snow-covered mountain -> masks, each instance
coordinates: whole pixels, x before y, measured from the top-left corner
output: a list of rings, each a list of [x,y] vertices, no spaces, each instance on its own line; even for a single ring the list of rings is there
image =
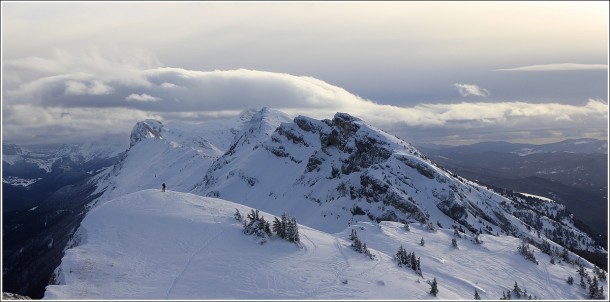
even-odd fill
[[[200,298],[255,299],[259,298],[302,299],[416,299],[429,297],[426,268],[420,284],[402,273],[390,259],[402,243],[431,265],[432,277],[448,281],[446,299],[470,299],[476,287],[482,298],[497,299],[516,282],[538,298],[585,299],[584,290],[565,285],[568,272],[577,270],[577,262],[591,269],[594,265],[567,251],[608,254],[575,225],[572,217],[562,204],[518,194],[499,194],[438,167],[410,144],[346,113],[337,113],[332,119],[320,120],[299,116],[293,119],[275,109],[247,110],[235,119],[210,121],[203,124],[164,124],[154,120],[142,121],[133,127],[129,148],[117,164],[94,177],[98,197],[80,228],[73,248],[67,251],[56,280],[61,285],[48,287],[46,298]],[[239,230],[241,224],[231,220],[236,207],[246,215],[249,208],[261,210],[270,217],[286,213],[296,218],[303,231],[300,250],[288,243],[272,242],[262,247],[245,240]],[[347,237],[356,228],[377,256],[376,263],[360,255],[346,255]],[[523,239],[535,252],[538,264],[529,263],[517,250]],[[399,230],[404,223],[409,223],[415,238]],[[159,195],[160,183],[166,183],[171,194]],[[429,236],[431,244],[420,250],[420,238]],[[459,236],[459,257],[450,243]],[[244,290],[227,284],[244,284]],[[208,287],[202,280],[213,280]],[[327,291],[322,284],[333,284]],[[116,290],[123,285],[128,291]],[[483,245],[472,243],[482,239]]]
[[[67,251],[55,279],[58,284],[47,286],[45,299],[147,299],[305,299],[309,300],[432,299],[430,283],[436,279],[438,291],[437,300],[472,300],[476,291],[482,299],[498,300],[509,291],[514,300],[518,293],[522,298],[549,299],[587,299],[590,292],[579,285],[578,266],[558,259],[551,263],[551,257],[533,248],[538,265],[526,259],[516,251],[522,242],[513,236],[479,235],[477,244],[474,237],[463,234],[458,237],[448,228],[430,231],[425,224],[412,223],[407,231],[402,223],[387,221],[378,223],[358,222],[340,232],[329,234],[299,223],[300,244],[290,243],[274,235],[264,244],[254,237],[244,234],[242,223],[235,219],[236,210],[245,215],[252,208],[225,200],[171,191],[162,192],[158,189],[149,189],[125,195],[107,202],[90,211],[77,233],[78,245]],[[421,275],[406,266],[398,266],[394,256],[401,247],[419,259]],[[367,245],[373,259],[355,251],[349,238],[354,229],[359,239]],[[570,254],[571,260],[583,263],[583,272],[591,278],[597,276],[589,263]],[[273,214],[261,212],[262,217],[272,222]],[[609,288],[603,282],[598,282],[605,294]],[[575,280],[574,284],[566,283],[569,277]],[[457,248],[450,244],[455,238]],[[515,292],[515,283],[520,290]]]
[[[283,212],[292,213],[306,225],[328,232],[337,232],[357,221],[392,221],[430,223],[447,228],[458,228],[470,233],[507,234],[519,237],[528,237],[540,241],[538,233],[546,234],[550,238],[561,240],[572,248],[591,250],[597,249],[590,237],[573,226],[573,222],[561,204],[515,196],[511,199],[499,195],[436,166],[410,144],[371,126],[359,119],[344,113],[337,113],[332,120],[321,121],[301,116],[296,117],[293,122],[282,122],[274,131],[258,132],[244,129],[230,150],[212,164],[203,180],[192,192],[234,201],[278,215]],[[280,120],[271,118],[266,121],[253,121],[254,125],[261,123],[267,125]],[[562,235],[554,236],[559,231]]]
[[[200,181],[210,165],[227,151],[233,139],[258,111],[251,109],[243,112],[236,118],[211,120],[207,122],[198,124],[180,123],[171,123],[166,125],[156,120],[145,120],[134,125],[130,137],[130,147],[121,157],[117,164],[107,171],[98,175],[94,180],[98,188],[98,192],[103,193],[99,201],[103,201],[142,189],[159,188],[163,182],[171,189],[186,192],[191,191]]]

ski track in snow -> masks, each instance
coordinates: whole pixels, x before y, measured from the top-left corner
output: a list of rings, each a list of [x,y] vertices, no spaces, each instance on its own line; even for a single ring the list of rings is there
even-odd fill
[[[177,281],[185,272],[190,266],[192,261],[195,257],[197,255],[201,253],[205,248],[209,246],[210,243],[217,239],[220,235],[224,233],[224,229],[221,229],[221,231],[216,233],[214,236],[209,239],[198,248],[188,259],[183,268],[179,273],[173,280],[165,295],[165,300],[168,300],[171,293],[175,286]],[[206,228],[206,230],[208,229],[210,228]]]

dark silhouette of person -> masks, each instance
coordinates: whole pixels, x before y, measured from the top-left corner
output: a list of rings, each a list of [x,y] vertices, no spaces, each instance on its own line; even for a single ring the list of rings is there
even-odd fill
[[[164,182],[162,185],[162,192],[165,192],[166,185]]]

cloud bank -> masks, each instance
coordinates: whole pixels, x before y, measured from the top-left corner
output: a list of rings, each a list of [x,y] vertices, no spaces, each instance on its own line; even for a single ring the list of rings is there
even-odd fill
[[[471,133],[484,131],[520,133],[524,137],[534,129],[586,129],[587,133],[607,134],[608,104],[602,99],[590,99],[579,105],[518,101],[423,103],[411,106],[398,106],[382,104],[355,95],[341,88],[311,77],[244,69],[205,71],[163,67],[142,68],[150,64],[127,65],[121,67],[129,72],[117,74],[100,66],[117,64],[110,62],[105,64],[101,58],[92,56],[93,63],[84,63],[77,69],[57,63],[47,64],[42,69],[34,63],[44,61],[38,58],[8,62],[9,66],[23,68],[30,66],[31,73],[39,76],[5,86],[3,102],[3,134],[6,141],[24,142],[59,141],[106,133],[128,133],[135,122],[148,118],[155,118],[166,122],[177,120],[197,122],[212,118],[237,115],[241,110],[269,106],[295,116],[300,114],[318,118],[330,118],[337,112],[345,112],[355,115],[376,126],[412,140],[442,142],[463,140]],[[456,84],[455,85],[462,96],[488,96],[490,92],[473,84]],[[57,69],[54,73],[49,65]]]

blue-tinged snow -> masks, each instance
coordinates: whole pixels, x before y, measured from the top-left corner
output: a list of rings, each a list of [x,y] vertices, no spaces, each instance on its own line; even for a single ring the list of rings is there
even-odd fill
[[[172,191],[162,192],[157,189],[149,189],[121,196],[92,209],[83,221],[77,235],[77,246],[67,250],[57,274],[58,285],[48,285],[44,299],[122,299],[293,299],[324,300],[409,299],[468,300],[473,299],[475,288],[483,299],[498,300],[506,290],[511,290],[515,282],[531,296],[540,299],[587,299],[586,292],[578,284],[577,267],[560,261],[551,265],[549,256],[534,248],[539,266],[525,259],[516,251],[521,240],[508,236],[481,235],[482,244],[475,244],[472,237],[457,238],[458,248],[451,247],[453,231],[445,228],[432,233],[418,223],[410,223],[410,231],[406,231],[401,223],[391,222],[374,223],[361,221],[333,235],[299,224],[300,246],[275,237],[262,245],[253,237],[242,233],[242,224],[233,218],[236,208],[245,216],[252,208],[225,200]],[[420,258],[423,278],[407,268],[397,266],[393,258],[400,245]],[[354,228],[377,259],[373,260],[352,250],[348,236]],[[430,296],[427,281],[437,278],[439,291],[437,297]],[[577,281],[572,286],[565,282],[570,275]],[[587,271],[592,275],[590,263],[583,262]],[[261,212],[269,222],[273,215]],[[426,245],[419,245],[423,236]]]

